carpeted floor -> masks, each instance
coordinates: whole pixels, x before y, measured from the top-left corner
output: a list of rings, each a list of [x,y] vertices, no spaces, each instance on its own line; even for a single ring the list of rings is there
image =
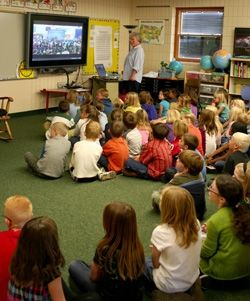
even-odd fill
[[[63,178],[51,181],[38,178],[29,173],[23,160],[23,156],[26,151],[31,151],[39,155],[43,141],[42,124],[45,118],[45,114],[35,114],[24,116],[12,116],[11,125],[15,140],[8,142],[0,141],[0,180],[1,186],[0,193],[1,207],[7,197],[14,194],[22,194],[28,196],[32,202],[34,207],[34,216],[46,215],[52,217],[56,222],[59,229],[61,248],[66,260],[66,266],[63,272],[64,277],[67,281],[68,274],[67,267],[71,260],[76,259],[83,259],[89,263],[93,257],[97,243],[103,235],[102,222],[102,212],[104,207],[107,203],[115,200],[128,202],[135,208],[137,215],[139,233],[145,249],[145,254],[149,256],[149,240],[153,229],[159,222],[159,216],[151,208],[151,195],[152,191],[159,188],[163,184],[155,182],[125,177],[121,175],[112,180],[102,182],[98,181],[91,183],[74,183],[67,172]],[[210,291],[205,292],[206,300],[217,301],[221,300],[230,301],[250,300],[250,289],[236,292]],[[212,203],[207,202],[208,212],[207,210],[206,217],[216,210]],[[0,225],[2,231],[5,227],[2,219]]]

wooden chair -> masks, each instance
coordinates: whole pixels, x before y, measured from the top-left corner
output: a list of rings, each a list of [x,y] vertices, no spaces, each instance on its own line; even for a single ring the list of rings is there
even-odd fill
[[[10,118],[9,113],[10,105],[12,101],[13,103],[13,98],[5,96],[4,97],[0,97],[0,139],[5,140],[12,140],[13,138],[13,136],[8,122]]]

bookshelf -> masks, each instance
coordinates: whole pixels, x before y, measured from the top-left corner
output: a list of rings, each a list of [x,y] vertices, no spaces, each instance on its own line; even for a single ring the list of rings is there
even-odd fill
[[[214,94],[217,89],[222,88],[227,89],[228,87],[228,75],[224,73],[218,72],[214,72],[210,73],[195,71],[186,71],[185,76],[185,86],[186,86],[190,83],[188,82],[193,82],[196,84],[198,97],[198,107],[199,111],[200,111],[206,107],[206,106],[211,104],[213,99],[214,99]]]
[[[250,85],[250,58],[233,58],[232,57],[230,66],[229,87],[229,94],[231,95],[240,96],[242,87],[246,85]]]

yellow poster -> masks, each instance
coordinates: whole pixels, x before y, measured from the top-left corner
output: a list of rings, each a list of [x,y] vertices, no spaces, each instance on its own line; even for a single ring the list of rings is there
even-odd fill
[[[119,42],[120,20],[93,19],[89,19],[88,39],[87,60],[87,64],[83,68],[83,72],[86,74],[96,74],[95,63],[102,63],[105,65],[107,72],[118,72],[119,66]],[[104,47],[108,40],[108,35],[110,35],[110,41],[109,46],[105,48],[105,52],[107,49],[109,53],[103,52],[103,59],[101,59],[101,53],[102,49],[100,47]],[[104,33],[101,35],[102,31]],[[100,42],[103,40],[103,43]]]

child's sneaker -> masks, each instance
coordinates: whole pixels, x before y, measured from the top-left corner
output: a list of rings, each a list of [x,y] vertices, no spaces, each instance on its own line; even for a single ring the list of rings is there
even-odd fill
[[[98,175],[100,181],[103,181],[115,178],[116,176],[116,172],[114,171],[110,171],[106,172],[102,172],[99,174]]]

